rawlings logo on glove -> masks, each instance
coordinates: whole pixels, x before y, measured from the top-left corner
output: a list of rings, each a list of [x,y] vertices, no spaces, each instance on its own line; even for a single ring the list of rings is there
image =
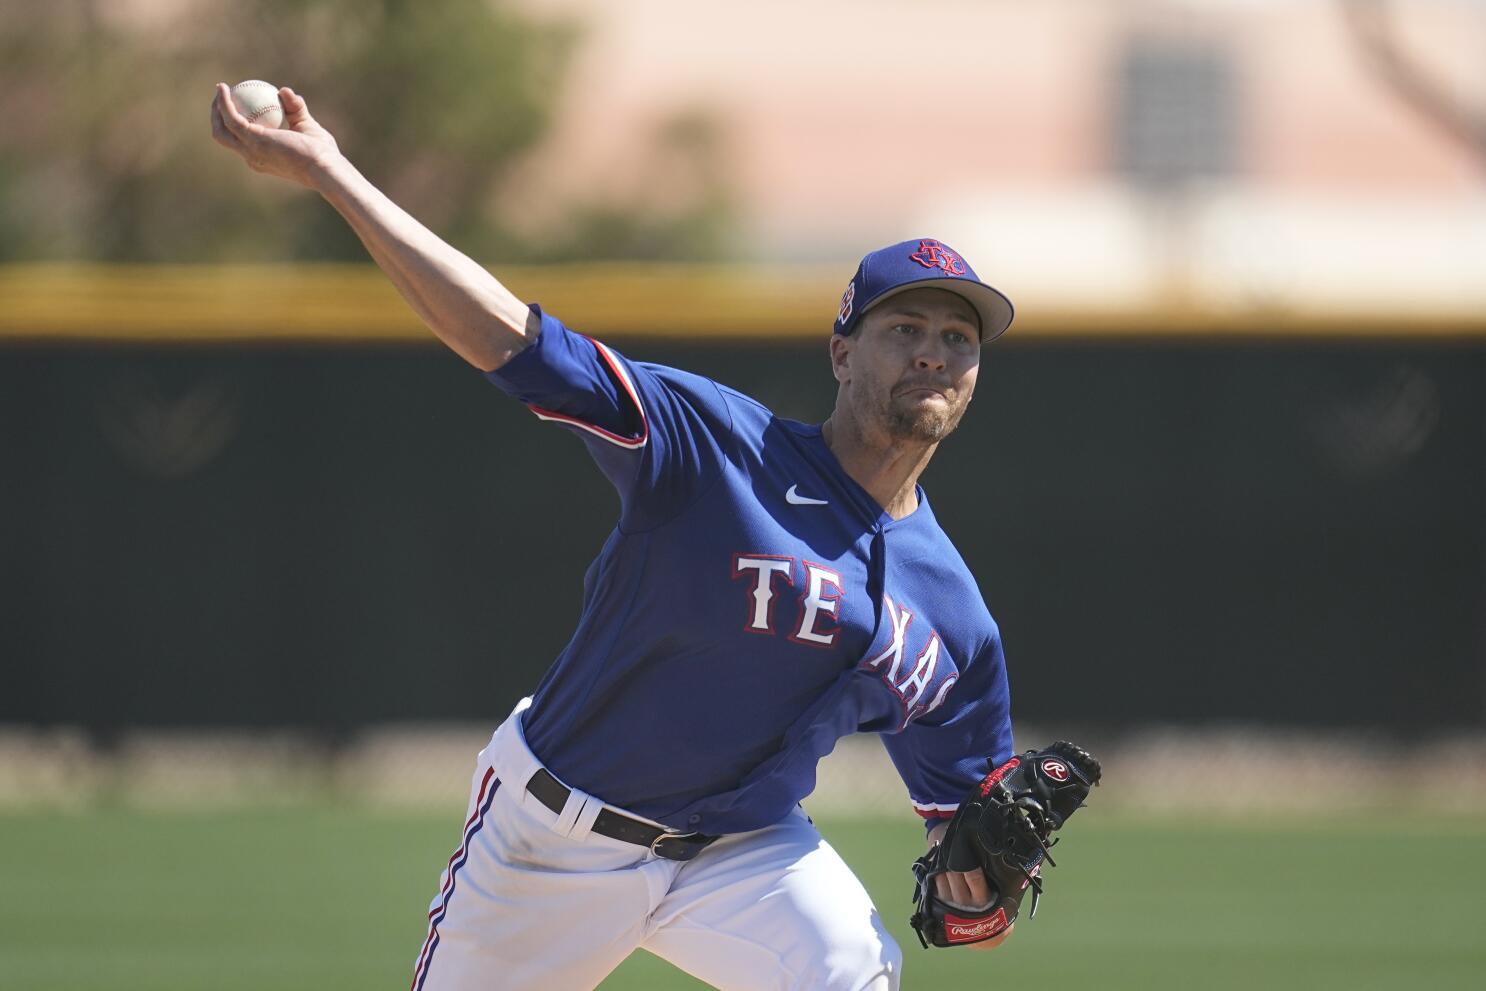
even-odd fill
[[[1084,802],[1090,789],[1100,783],[1101,769],[1098,761],[1082,748],[1062,740],[1041,751],[1029,751],[994,768],[972,788],[951,819],[941,842],[913,864],[915,912],[910,920],[923,945],[948,946],[980,942],[1002,934],[1015,921],[1024,891],[1032,888],[1031,918],[1035,913],[1042,886],[1040,874],[1043,861],[1056,866],[1048,852],[1056,840],[1049,839]],[[935,878],[947,872],[966,872],[980,868],[984,873],[993,896],[987,905],[973,909],[944,902],[936,893]]]
[[[998,935],[1010,926],[1004,907],[999,907],[991,916],[979,919],[965,919],[946,912],[943,921],[945,940],[949,945],[982,941]]]

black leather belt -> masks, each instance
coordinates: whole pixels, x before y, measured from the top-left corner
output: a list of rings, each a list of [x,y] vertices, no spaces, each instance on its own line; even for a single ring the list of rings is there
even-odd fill
[[[681,833],[665,830],[622,814],[606,807],[598,815],[592,824],[591,831],[607,837],[646,847],[657,856],[675,861],[689,861],[719,837],[695,833]],[[561,815],[571,791],[545,769],[539,769],[527,782],[526,789],[552,812]]]

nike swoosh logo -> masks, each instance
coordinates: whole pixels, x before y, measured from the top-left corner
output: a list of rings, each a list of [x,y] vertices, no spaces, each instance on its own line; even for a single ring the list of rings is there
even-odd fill
[[[797,485],[791,485],[786,494],[786,499],[788,503],[795,505],[827,505],[829,501],[825,500],[811,498],[799,495],[797,491]]]

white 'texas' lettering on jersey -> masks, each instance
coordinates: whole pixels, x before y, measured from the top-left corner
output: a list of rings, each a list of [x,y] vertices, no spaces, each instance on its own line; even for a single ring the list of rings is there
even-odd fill
[[[902,672],[904,659],[907,654],[907,635],[914,616],[909,609],[896,603],[886,593],[883,598],[883,606],[891,625],[891,638],[883,649],[863,663],[863,667],[877,670],[883,680],[901,700],[904,710],[904,723],[919,714],[933,710],[940,705],[958,680],[958,673],[937,632],[931,629],[929,639],[905,677]],[[939,683],[931,701],[926,705],[920,705],[925,695],[935,686],[936,676]],[[947,663],[941,666],[941,653]]]
[[[924,650],[917,658],[912,672],[903,682],[895,687],[903,697],[906,706],[910,712],[917,704],[931,682],[940,654],[941,642],[937,632],[932,634]],[[912,689],[911,698],[908,692]]]
[[[891,662],[883,676],[891,683],[896,682],[904,653],[907,630],[913,619],[913,614],[906,608],[898,608],[889,596],[884,595],[883,604],[892,624],[892,639],[884,650],[864,663],[867,668],[876,668],[890,658]]]
[[[903,723],[940,706],[959,678],[959,670],[937,631],[930,628],[928,639],[916,656],[910,653],[908,635],[916,614],[884,593],[882,603],[890,628],[890,639],[876,654],[860,663],[863,668],[875,671],[903,706]],[[840,620],[840,604],[846,591],[840,574],[827,566],[801,559],[805,580],[804,593],[796,592],[799,618],[787,640],[819,649],[834,646],[842,630],[830,622]],[[796,559],[790,556],[761,554],[734,554],[732,579],[749,578],[745,632],[772,635],[777,632],[774,620],[778,578],[793,588]]]
[[[775,632],[773,624],[774,577],[782,574],[787,582],[792,578],[793,558],[761,555],[734,555],[733,578],[739,578],[746,571],[754,571],[754,586],[751,593],[752,603],[749,621],[745,625],[746,631],[770,634]]]
[[[799,629],[790,639],[821,646],[831,646],[839,632],[839,628],[818,632],[816,625],[820,613],[824,612],[833,617],[838,617],[839,602],[843,593],[842,580],[838,573],[821,565],[804,561],[808,577],[807,590],[803,600]],[[825,594],[824,586],[829,584],[835,588],[835,595]]]
[[[833,618],[839,619],[840,602],[845,592],[840,574],[831,568],[801,559],[806,579],[805,591],[798,596],[799,618],[794,630],[787,635],[790,641],[818,648],[833,646],[840,632],[839,627],[821,628]],[[775,634],[774,613],[776,594],[775,578],[782,577],[787,584],[793,580],[795,559],[789,556],[761,554],[734,554],[732,578],[752,577],[744,631],[763,634]]]

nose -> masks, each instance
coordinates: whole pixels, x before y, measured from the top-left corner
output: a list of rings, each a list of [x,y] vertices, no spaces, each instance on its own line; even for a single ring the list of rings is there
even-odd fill
[[[914,356],[914,367],[920,370],[942,371],[946,367],[947,359],[947,350],[943,341],[939,339],[938,335],[925,335],[925,339],[917,350]]]

